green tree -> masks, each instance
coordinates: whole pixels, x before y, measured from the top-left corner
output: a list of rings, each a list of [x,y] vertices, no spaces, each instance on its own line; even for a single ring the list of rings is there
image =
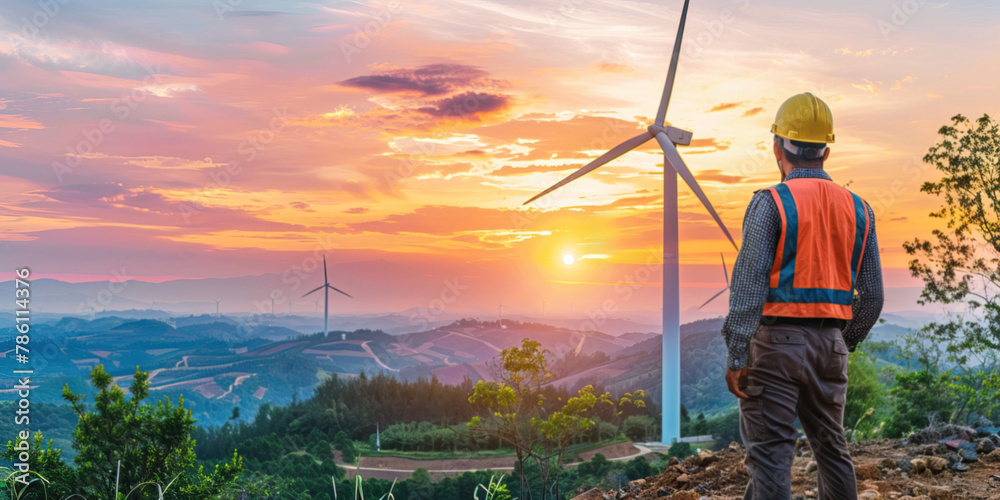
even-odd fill
[[[433,481],[427,469],[423,468],[417,468],[405,482],[409,493],[408,499],[413,500],[426,500],[431,499],[434,495],[434,486]]]
[[[28,447],[27,452],[30,459],[30,466],[33,473],[30,478],[39,478],[26,486],[13,480],[8,481],[8,487],[14,490],[10,497],[28,500],[50,498],[62,498],[74,493],[77,482],[76,471],[62,460],[61,456],[62,450],[53,447],[53,439],[45,442],[41,431],[34,433],[32,440],[26,441]],[[19,461],[18,457],[22,450],[16,450],[14,441],[9,441],[0,457],[12,464]],[[8,472],[6,467],[1,467],[0,474],[6,476]]]
[[[542,474],[543,491],[545,491],[554,470],[555,474],[555,497],[559,499],[559,477],[558,473],[561,469],[563,454],[577,436],[594,425],[594,421],[584,415],[592,410],[599,400],[612,404],[607,394],[595,395],[593,386],[588,385],[578,391],[578,396],[569,399],[561,409],[552,413],[547,417],[535,417],[531,418],[531,424],[544,438],[541,442],[541,449],[533,450],[531,454],[538,464]],[[554,456],[555,460],[553,465],[549,458]]]
[[[938,181],[924,183],[920,191],[942,198],[943,205],[930,216],[946,221],[946,228],[934,230],[929,241],[917,238],[903,245],[907,253],[914,257],[909,264],[912,275],[925,281],[919,303],[964,304],[966,312],[926,326],[925,331],[935,342],[946,346],[948,357],[961,371],[953,381],[962,400],[952,415],[952,421],[966,419],[976,415],[993,415],[1000,404],[997,380],[998,354],[1000,350],[1000,267],[1000,124],[986,115],[974,121],[957,114],[949,124],[939,129],[940,142],[930,148],[923,161],[935,167],[942,175]]]
[[[843,419],[845,428],[849,433],[854,432],[856,438],[870,437],[877,424],[877,418],[872,417],[876,411],[881,410],[885,399],[885,389],[878,380],[878,371],[872,357],[863,350],[859,349],[849,355],[848,364],[848,384]]]
[[[600,477],[605,475],[611,468],[612,464],[602,453],[596,453],[589,461],[579,464],[577,468],[578,473],[582,476],[595,476]]]
[[[651,431],[655,424],[652,417],[645,415],[635,415],[626,418],[623,422],[622,427],[622,431],[631,441],[647,441],[650,439]]]
[[[606,416],[620,423],[622,414],[629,408],[644,408],[645,396],[642,390],[626,394],[615,401],[608,392],[597,394],[593,386],[589,385],[577,391],[577,396],[567,398],[563,405],[548,412],[540,388],[550,377],[548,354],[538,342],[523,338],[521,347],[505,348],[491,365],[496,382],[479,381],[468,401],[480,411],[468,424],[469,430],[498,438],[514,446],[517,456],[517,469],[522,481],[520,491],[521,499],[531,496],[524,481],[523,465],[526,459],[531,457],[540,469],[542,498],[549,494],[549,485],[554,476],[554,496],[559,499],[559,477],[564,451],[582,434],[595,426],[594,412],[599,404]],[[612,425],[615,433],[618,429],[618,425]]]
[[[680,442],[670,445],[667,455],[669,457],[676,457],[679,459],[683,459],[694,454],[690,443],[684,442]]]
[[[230,461],[215,466],[212,474],[205,475],[204,466],[200,466],[195,475],[195,481],[183,484],[179,488],[182,494],[182,498],[193,499],[201,499],[216,498],[221,494],[234,488],[237,480],[243,468],[242,458],[234,451]]]
[[[358,452],[353,442],[344,431],[339,431],[334,437],[333,446],[341,452],[344,463],[353,463],[358,457]]]
[[[893,408],[884,428],[885,437],[899,438],[916,429],[928,426],[928,413],[935,411],[945,418],[952,414],[954,406],[954,397],[952,393],[949,374],[935,374],[928,370],[920,370],[896,375],[896,385],[890,392],[894,401]]]
[[[504,348],[497,358],[490,363],[493,379],[500,381],[478,381],[468,401],[481,412],[469,421],[468,428],[475,433],[491,436],[509,444],[515,449],[517,470],[521,478],[520,498],[529,498],[529,492],[524,480],[523,467],[538,442],[538,433],[530,424],[532,413],[537,413],[542,403],[538,390],[549,378],[547,353],[538,342],[523,338],[521,347]]]
[[[128,394],[115,384],[102,365],[97,365],[90,374],[92,384],[98,391],[94,398],[93,412],[86,408],[83,395],[74,394],[67,385],[63,391],[63,398],[71,405],[79,420],[74,433],[74,448],[79,452],[75,459],[82,493],[114,499],[116,489],[126,494],[134,489],[157,484],[166,489],[168,495],[181,489],[197,496],[184,495],[183,498],[203,498],[217,494],[230,486],[242,467],[242,462],[235,453],[231,461],[215,470],[211,476],[206,476],[199,470],[194,483],[184,475],[195,461],[194,441],[191,437],[195,423],[191,410],[184,408],[183,398],[175,407],[167,397],[151,405],[142,403],[149,395],[148,374],[137,367]]]
[[[632,459],[626,463],[625,473],[629,480],[639,479],[648,477],[654,474],[655,471],[648,461],[644,457],[640,456]]]

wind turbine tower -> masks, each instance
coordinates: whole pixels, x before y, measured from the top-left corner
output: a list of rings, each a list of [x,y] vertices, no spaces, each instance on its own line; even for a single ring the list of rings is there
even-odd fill
[[[324,290],[324,337],[328,337],[328,324],[329,302],[329,291],[333,290],[350,298],[354,298],[347,293],[332,286],[329,282],[325,254],[323,258],[324,270],[324,284],[308,292],[302,296],[303,298],[319,290]],[[346,332],[342,336],[342,340],[346,340]]]
[[[691,172],[678,154],[677,145],[690,145],[693,132],[665,125],[665,118],[674,82],[688,8],[690,0],[685,0],[667,77],[654,123],[648,126],[645,132],[621,143],[580,169],[526,202],[528,204],[653,139],[659,143],[664,156],[663,194],[664,204],[663,229],[663,332],[662,387],[663,391],[662,432],[661,440],[665,443],[671,443],[680,438],[680,350],[679,297],[678,187],[677,176],[681,177],[705,207],[732,245],[738,249],[735,242]]]

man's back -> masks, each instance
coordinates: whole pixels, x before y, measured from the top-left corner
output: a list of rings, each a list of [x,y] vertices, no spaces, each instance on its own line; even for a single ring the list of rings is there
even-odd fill
[[[790,499],[790,470],[798,432],[794,424],[798,417],[818,463],[819,499],[857,499],[855,478],[843,428],[843,414],[846,395],[848,354],[865,338],[879,316],[884,296],[873,211],[861,198],[835,183],[823,169],[834,140],[832,115],[828,106],[810,93],[795,95],[782,105],[773,124],[774,152],[783,183],[756,193],[747,210],[743,226],[743,242],[733,270],[729,313],[722,328],[728,350],[726,381],[730,391],[739,398],[741,435],[747,450],[746,464],[751,476],[744,499]]]

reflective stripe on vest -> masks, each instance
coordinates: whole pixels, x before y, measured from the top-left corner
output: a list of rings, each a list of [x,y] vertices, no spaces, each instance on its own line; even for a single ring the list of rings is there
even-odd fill
[[[826,179],[797,178],[767,189],[773,196],[782,219],[782,230],[770,276],[769,293],[762,314],[772,316],[851,319],[856,277],[859,271],[870,226],[866,204],[860,197]]]

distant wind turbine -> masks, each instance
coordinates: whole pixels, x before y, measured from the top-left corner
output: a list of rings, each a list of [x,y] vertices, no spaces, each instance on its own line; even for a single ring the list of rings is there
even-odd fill
[[[498,302],[498,319],[500,329],[504,329],[507,328],[503,325],[502,320],[502,310],[503,306],[502,302]]]
[[[325,254],[323,258],[324,270],[324,284],[308,292],[302,296],[303,298],[319,290],[324,290],[324,337],[328,337],[328,324],[329,302],[329,291],[333,290],[348,297],[353,298],[351,295],[330,285],[328,277]],[[345,333],[342,337],[346,337]]]
[[[220,315],[219,309],[219,305],[222,301],[222,299],[218,299],[220,300],[215,300],[217,308],[216,309],[216,316],[219,317]]]
[[[729,290],[730,286],[727,267],[725,261],[724,256],[720,251],[720,255],[722,258],[722,265],[725,277],[726,287],[707,300],[705,303],[699,306],[698,310],[700,310],[722,294]]]
[[[733,246],[738,249],[734,240],[678,152],[676,145],[690,145],[693,132],[665,125],[665,118],[675,78],[689,3],[685,0],[668,72],[655,120],[642,134],[626,140],[559,182],[525,202],[525,205],[571,182],[653,139],[658,142],[664,155],[663,278],[663,332],[662,387],[663,391],[662,432],[661,438],[665,444],[680,438],[680,345],[678,208],[677,175],[682,178],[704,206]]]

